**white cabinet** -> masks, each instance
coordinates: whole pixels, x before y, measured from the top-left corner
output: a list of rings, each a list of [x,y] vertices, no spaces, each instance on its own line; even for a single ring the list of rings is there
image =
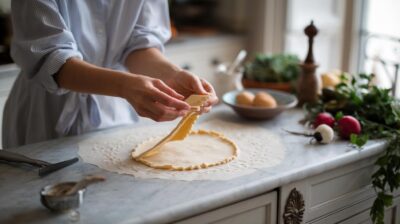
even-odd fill
[[[375,198],[376,194],[371,185],[371,176],[375,168],[374,163],[377,157],[373,157],[345,166],[335,169],[331,171],[289,184],[285,186],[281,187],[280,196],[280,213],[279,218],[282,224],[284,220],[285,206],[291,191],[295,188],[303,196],[304,202],[304,210],[303,223],[318,224],[341,223],[370,223],[369,212]],[[400,198],[397,197],[392,208],[388,209],[385,216],[387,224],[396,223],[400,223],[400,220],[393,222],[392,219],[399,219],[399,214]],[[398,191],[394,193],[398,196]]]
[[[386,209],[385,214],[385,218],[384,222],[387,224],[396,224],[400,223],[400,197],[396,197],[393,201],[393,205],[391,207]],[[341,222],[339,223],[342,224],[355,224],[353,223],[362,224],[372,224],[372,222],[369,215],[370,211],[368,208],[367,210]]]
[[[241,224],[245,223],[260,224],[273,224],[277,223],[276,215],[277,213],[277,193],[278,192],[275,191],[252,198],[230,205],[208,212],[177,222],[177,224],[202,224],[206,223],[221,224]]]
[[[376,194],[371,186],[371,176],[375,168],[374,163],[377,157],[375,156],[313,176],[300,180],[291,183],[280,187],[279,191],[275,191],[230,205],[229,205],[191,217],[177,223],[181,224],[198,223],[212,223],[225,224],[248,223],[285,223],[324,224],[339,223],[344,224],[365,223],[371,223],[369,212],[376,196]],[[394,192],[393,206],[387,209],[385,215],[385,224],[396,224],[400,223],[400,191]],[[289,217],[293,219],[297,219],[297,221],[284,221]]]

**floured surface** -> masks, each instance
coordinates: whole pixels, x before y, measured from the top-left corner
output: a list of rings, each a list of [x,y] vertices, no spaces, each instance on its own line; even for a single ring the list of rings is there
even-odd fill
[[[183,140],[169,142],[162,146],[158,153],[151,156],[137,159],[140,162],[151,167],[160,169],[184,171],[206,168],[227,163],[236,158],[238,150],[237,146],[230,140],[225,138],[222,134],[210,131],[201,130],[196,132],[192,132]],[[138,145],[132,153],[132,158],[143,153],[143,152],[157,144],[162,137],[149,139]]]
[[[164,136],[171,130],[171,126],[164,126],[135,128],[118,131],[118,133],[98,135],[79,143],[79,154],[84,161],[95,165],[106,170],[123,174],[133,175],[140,178],[156,178],[178,180],[224,180],[233,178],[251,173],[261,168],[276,166],[284,159],[285,153],[285,149],[280,137],[263,128],[253,125],[245,125],[217,120],[211,120],[197,125],[200,129],[213,130],[223,133],[230,139],[234,139],[240,151],[240,155],[234,160],[224,165],[211,167],[207,169],[194,170],[190,171],[176,171],[160,170],[148,167],[133,160],[131,156],[132,148],[142,142],[156,136]]]

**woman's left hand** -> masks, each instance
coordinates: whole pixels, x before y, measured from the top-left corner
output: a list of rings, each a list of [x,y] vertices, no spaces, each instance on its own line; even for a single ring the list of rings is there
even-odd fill
[[[180,70],[170,77],[170,78],[166,83],[177,92],[181,94],[186,98],[193,94],[199,94],[204,95],[206,94],[210,96],[209,99],[203,107],[202,112],[209,112],[212,106],[218,102],[218,97],[217,97],[214,89],[210,83],[189,72],[184,70]]]

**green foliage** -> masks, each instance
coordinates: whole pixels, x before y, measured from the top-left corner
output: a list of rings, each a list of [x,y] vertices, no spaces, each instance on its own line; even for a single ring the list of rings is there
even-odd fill
[[[272,55],[267,55],[259,54],[253,61],[245,66],[245,70],[244,74],[245,78],[252,80],[264,82],[288,82],[296,80],[299,75],[300,71],[299,65],[300,61],[297,56],[293,55],[280,54]]]
[[[393,197],[392,192],[400,187],[400,182],[400,109],[399,102],[392,97],[389,89],[382,89],[371,85],[372,75],[361,74],[353,78],[347,74],[341,75],[341,83],[337,85],[334,90],[324,89],[322,95],[317,103],[305,105],[305,109],[307,113],[306,119],[313,121],[316,115],[321,112],[329,112],[336,115],[336,119],[346,115],[351,115],[357,118],[360,122],[362,126],[362,135],[351,135],[350,140],[352,144],[361,147],[366,144],[369,139],[385,139],[388,141],[386,149],[383,155],[378,158],[376,162],[377,170],[372,176],[372,183],[377,195],[370,212],[371,219],[375,223],[384,224],[384,209],[392,204]]]
[[[344,115],[343,112],[339,111],[340,112],[337,112],[335,116],[335,120],[337,120],[337,121],[341,119]]]
[[[351,134],[350,137],[350,142],[355,145],[359,147],[361,147],[366,144],[369,138],[369,135],[366,134],[362,135]]]

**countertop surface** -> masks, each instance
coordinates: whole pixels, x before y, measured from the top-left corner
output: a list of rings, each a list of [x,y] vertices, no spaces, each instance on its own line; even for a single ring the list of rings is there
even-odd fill
[[[118,174],[105,171],[93,165],[83,163],[82,160],[75,164],[42,178],[38,177],[37,170],[29,166],[6,164],[0,164],[0,223],[59,223],[68,222],[68,214],[53,214],[40,204],[39,190],[46,185],[66,181],[75,181],[88,174],[100,174],[108,178],[106,182],[89,187],[86,193],[83,205],[80,209],[80,223],[150,223],[169,222],[182,219],[273,190],[291,182],[303,179],[380,153],[384,147],[384,142],[371,142],[361,150],[351,148],[348,142],[338,140],[328,145],[321,145],[309,144],[309,139],[288,134],[281,129],[298,130],[304,130],[298,122],[303,116],[302,110],[294,109],[283,113],[275,119],[257,123],[261,126],[279,135],[286,146],[286,155],[282,163],[274,167],[265,168],[248,175],[225,181],[178,181],[154,179],[139,179],[132,176]],[[78,142],[101,133],[111,133],[117,129],[110,129],[84,135],[59,139],[25,146],[10,150],[50,162],[56,162],[77,156]],[[202,120],[218,118],[235,122],[246,123],[256,121],[247,121],[240,118],[226,106],[218,106],[208,115],[204,116]],[[143,125],[157,125],[152,122],[145,120],[131,128],[139,128]]]

